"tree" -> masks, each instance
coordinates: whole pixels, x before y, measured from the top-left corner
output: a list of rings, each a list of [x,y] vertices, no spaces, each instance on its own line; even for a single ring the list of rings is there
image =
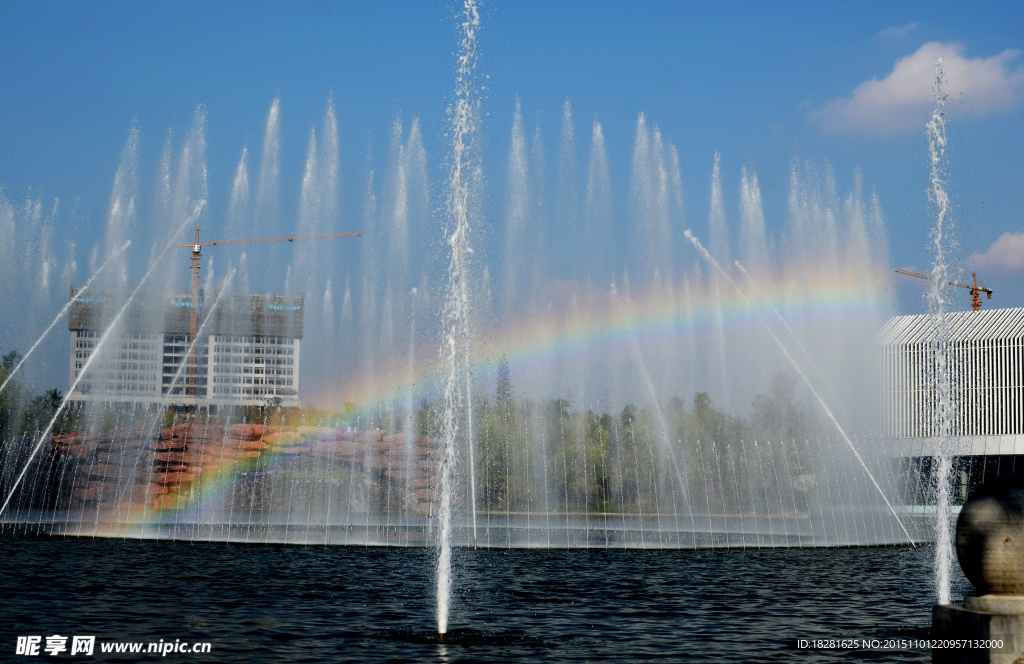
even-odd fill
[[[769,393],[756,395],[752,405],[754,411],[752,421],[754,430],[761,439],[780,441],[805,440],[808,436],[808,419],[804,410],[794,399],[796,379],[779,371],[773,378]]]
[[[421,436],[426,437],[439,436],[440,428],[439,414],[426,398],[422,398],[421,402],[416,414],[417,433]],[[355,422],[355,408],[351,411],[346,410],[346,415],[350,415],[350,422]]]
[[[2,363],[4,368],[8,374],[15,368],[22,357],[16,350],[12,350],[2,357]]]
[[[510,401],[512,397],[512,388],[510,376],[510,371],[507,357],[503,354],[499,361],[497,371],[497,384],[496,388],[495,401],[500,404]]]
[[[53,388],[46,391],[43,396],[43,404],[51,413],[57,410],[60,406],[63,400],[63,396],[59,390],[55,388]]]
[[[10,381],[0,395],[0,447],[4,447],[9,443],[21,437],[25,421],[25,412],[31,398],[31,392],[16,378]],[[4,356],[0,362],[0,384],[5,383],[21,357],[17,351],[12,350]]]
[[[752,424],[757,436],[763,441],[769,452],[783,459],[789,476],[794,477],[811,473],[812,467],[809,440],[812,434],[809,415],[794,398],[796,379],[781,372],[774,376],[769,392],[756,395],[753,404],[754,409]],[[807,510],[807,491],[794,492],[794,509]]]
[[[724,440],[727,421],[727,417],[725,413],[712,406],[711,396],[706,392],[697,392],[694,397],[693,404],[694,425],[691,437],[695,442],[709,444],[713,442],[720,442]]]

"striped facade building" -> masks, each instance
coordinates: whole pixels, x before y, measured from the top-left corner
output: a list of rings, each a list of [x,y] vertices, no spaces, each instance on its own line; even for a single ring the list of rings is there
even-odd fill
[[[964,495],[973,487],[996,475],[1024,469],[1024,308],[948,313],[945,352],[950,391],[950,437],[943,447],[945,453],[955,459],[955,479]],[[933,457],[937,425],[935,418],[937,394],[935,387],[938,362],[937,321],[930,315],[893,317],[880,332],[883,425],[886,436],[895,442],[898,455],[906,461],[921,466],[926,473]]]
[[[163,407],[187,407],[214,414],[226,408],[269,405],[299,406],[298,396],[304,299],[302,295],[262,294],[200,297],[198,319],[201,326],[194,348],[190,332],[191,294],[137,294],[125,308],[131,293],[122,291],[90,291],[82,295],[72,286],[68,326],[70,334],[69,389],[73,408],[85,408],[91,404],[138,409],[157,409]],[[190,351],[196,353],[195,390],[187,389]],[[118,324],[91,363],[104,334],[116,319]]]

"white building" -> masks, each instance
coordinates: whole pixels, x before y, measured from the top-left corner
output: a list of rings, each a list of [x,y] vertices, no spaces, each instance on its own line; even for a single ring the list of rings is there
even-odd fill
[[[237,295],[222,294],[219,298],[200,298],[198,340],[193,349],[190,333],[191,295],[137,294],[118,319],[117,327],[91,362],[102,337],[131,295],[125,291],[91,291],[81,298],[74,287],[68,325],[70,336],[69,390],[73,407],[81,409],[91,404],[152,409],[164,407],[191,407],[213,414],[226,407],[261,406],[279,402],[284,406],[298,406],[301,339],[303,335],[303,296],[275,294]],[[190,353],[196,354],[195,390],[187,389]]]
[[[945,345],[951,400],[950,438],[943,444],[944,453],[954,458],[954,479],[967,495],[967,486],[974,487],[996,475],[1024,470],[1024,308],[948,313],[947,318],[948,338]],[[937,365],[936,320],[930,315],[893,317],[880,331],[883,423],[885,435],[895,442],[898,455],[908,462],[918,464],[927,476],[935,451],[937,428],[935,420],[936,399],[935,374]]]

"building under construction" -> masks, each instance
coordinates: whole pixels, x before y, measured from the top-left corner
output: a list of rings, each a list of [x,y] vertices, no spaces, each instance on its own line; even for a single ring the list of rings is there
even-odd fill
[[[300,351],[303,328],[304,296],[269,293],[245,295],[189,293],[181,294],[137,293],[133,299],[131,291],[85,291],[72,287],[68,326],[70,334],[69,394],[72,408],[84,408],[93,404],[107,407],[157,410],[162,407],[189,408],[215,415],[226,408],[269,405],[298,406]],[[200,324],[195,345],[190,332],[193,302],[198,302],[196,317]],[[100,348],[101,338],[113,324],[111,335]]]

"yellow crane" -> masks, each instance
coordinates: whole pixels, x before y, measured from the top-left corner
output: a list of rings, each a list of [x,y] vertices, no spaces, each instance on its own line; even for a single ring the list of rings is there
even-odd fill
[[[992,290],[978,286],[976,273],[972,273],[973,285],[965,284],[949,280],[948,285],[960,287],[970,290],[972,298],[972,310],[976,312],[980,311],[982,305],[980,295],[981,291],[987,294],[987,299],[991,299],[993,292]],[[927,280],[933,280],[932,276],[896,268],[895,272],[908,276],[914,277]]]
[[[199,298],[201,255],[201,248],[209,246],[261,243],[306,241],[353,237],[361,236],[360,232],[319,234],[309,235],[218,240],[203,242],[199,241],[199,232],[202,226],[197,224],[195,231],[195,241],[191,244],[184,244],[175,246],[191,249],[191,267],[192,271],[190,321],[190,342],[194,342],[197,335],[197,318]],[[186,396],[195,396],[196,378],[196,355],[194,345],[189,357],[188,377],[186,381]]]

